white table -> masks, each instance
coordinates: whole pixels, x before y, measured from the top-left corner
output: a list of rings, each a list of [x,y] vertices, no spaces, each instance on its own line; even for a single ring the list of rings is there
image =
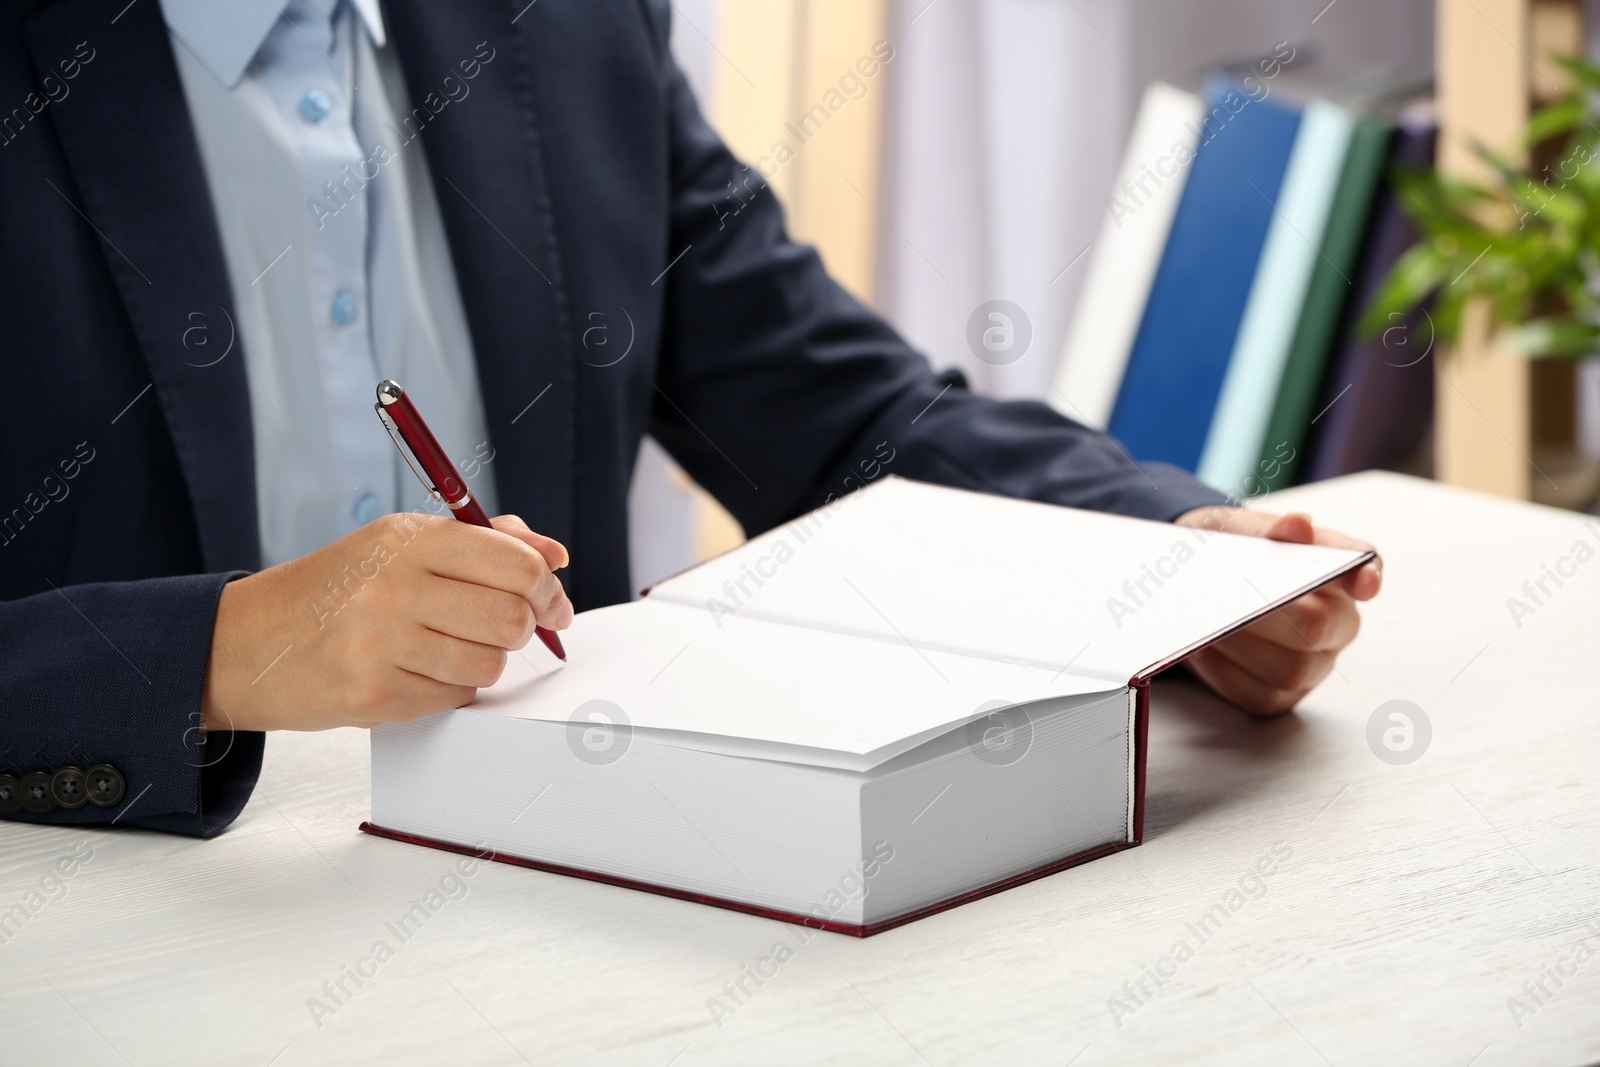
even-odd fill
[[[1518,627],[1506,601],[1581,538],[1600,548],[1600,530],[1571,515],[1374,473],[1286,493],[1272,502],[1377,542],[1387,559],[1386,590],[1365,612],[1365,633],[1294,717],[1254,722],[1180,679],[1156,681],[1146,845],[865,940],[817,933],[718,1027],[707,1002],[782,939],[799,946],[797,931],[774,921],[505,865],[485,864],[403,944],[385,926],[441,881],[456,857],[356,833],[368,810],[367,740],[359,731],[271,737],[259,789],[232,830],[208,842],[142,832],[84,832],[0,824],[0,912],[36,886],[58,856],[93,848],[77,875],[0,949],[0,1062],[241,1065],[395,1063],[703,1065],[1065,1063],[1576,1065],[1600,1060],[1600,933],[1600,804],[1600,559],[1590,560]],[[1382,763],[1366,743],[1368,716],[1389,699],[1413,700],[1433,722],[1432,746],[1410,766]],[[1203,943],[1189,929],[1277,843],[1293,855]],[[324,992],[382,940],[394,950],[346,999]],[[1523,990],[1554,966],[1570,972],[1540,1005]],[[1170,974],[1135,1002],[1124,989],[1150,965]],[[1193,958],[1161,960],[1183,939]],[[314,1021],[309,997],[334,1010]],[[1594,958],[1572,955],[1585,936]],[[1510,997],[1533,1009],[1513,1018]]]

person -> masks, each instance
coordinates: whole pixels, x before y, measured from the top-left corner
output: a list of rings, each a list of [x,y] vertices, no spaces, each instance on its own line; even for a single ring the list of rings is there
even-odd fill
[[[492,682],[538,624],[560,630],[581,609],[628,599],[626,496],[641,436],[648,432],[753,535],[815,507],[881,444],[893,449],[895,474],[971,489],[1300,542],[1351,543],[1303,517],[1242,512],[1180,470],[1130,461],[1113,441],[1040,405],[974,396],[956,371],[939,372],[829,278],[814,251],[787,238],[774,194],[712,132],[668,52],[668,0],[527,4],[290,0],[287,6],[39,0],[0,11],[0,300],[11,401],[0,425],[0,814],[58,824],[111,823],[212,836],[238,816],[260,771],[264,730],[373,725],[459,706]],[[1318,683],[1359,627],[1355,603],[1378,591],[1371,566],[1293,604],[1192,658],[1198,677],[1250,712],[1282,712]],[[378,379],[397,378],[417,397],[495,521],[473,528],[430,509],[370,411]],[[959,597],[962,574],[940,576]]]

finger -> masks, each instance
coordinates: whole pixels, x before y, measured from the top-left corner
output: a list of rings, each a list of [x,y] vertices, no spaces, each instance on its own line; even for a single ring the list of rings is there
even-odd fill
[[[1267,529],[1264,535],[1267,539],[1300,544],[1312,544],[1316,532],[1310,517],[1303,513],[1292,513],[1277,518]]]
[[[1325,527],[1316,527],[1314,543],[1325,546],[1363,551],[1374,551],[1374,546],[1367,542],[1354,538],[1339,531]]]
[[[1281,516],[1261,511],[1216,507],[1196,510],[1179,517],[1179,524],[1250,536],[1259,536],[1292,543],[1314,544],[1365,552],[1374,550],[1372,545],[1326,527],[1316,527],[1308,514],[1297,513]],[[1366,601],[1375,597],[1382,588],[1383,558],[1378,558],[1343,577],[1338,584],[1345,593],[1358,601]]]
[[[1289,710],[1298,702],[1300,694],[1276,689],[1258,679],[1210,647],[1194,653],[1185,661],[1204,682],[1220,695],[1249,713],[1260,716],[1278,715]]]
[[[1356,601],[1367,601],[1373,599],[1382,588],[1382,559],[1380,557],[1344,577],[1339,587]]]
[[[1340,651],[1354,640],[1360,629],[1360,616],[1352,599],[1337,586],[1329,586],[1305,595],[1269,613],[1247,627],[1247,632],[1288,650],[1334,652]]]
[[[428,628],[451,637],[512,650],[523,648],[532,636],[536,620],[533,607],[525,598],[509,592],[479,585],[432,577],[413,592],[411,608],[417,621]]]
[[[551,570],[561,569],[570,563],[570,554],[564,545],[560,542],[531,530],[519,516],[508,514],[494,517],[490,521],[495,529],[518,539],[541,554]]]
[[[483,688],[494,684],[503,672],[507,655],[505,649],[491,645],[458,639],[418,625],[401,630],[392,662],[404,670],[452,686]]]
[[[1272,520],[1277,517],[1224,505],[1217,505],[1193,509],[1181,515],[1174,521],[1179,525],[1214,531],[1225,531],[1257,536],[1264,532],[1266,526],[1256,529],[1262,516]]]
[[[1215,643],[1211,649],[1272,689],[1305,694],[1326,678],[1333,668],[1333,659],[1326,653],[1312,650],[1294,651],[1269,641],[1246,630]]]
[[[1375,557],[1373,561],[1346,575],[1339,584],[1347,594],[1359,601],[1367,601],[1376,596],[1381,589],[1383,564],[1382,557]],[[1313,544],[1364,552],[1375,550],[1371,544],[1349,536],[1339,531],[1323,527],[1315,527]]]
[[[384,517],[378,523],[390,522],[396,545],[394,556],[443,577],[518,592],[513,584],[532,586],[537,580],[538,572],[549,570],[541,555],[519,540],[501,532],[464,522],[408,513]]]
[[[565,618],[561,626],[570,622],[571,607],[559,580],[555,578],[543,556],[521,540],[506,533],[458,522],[429,526],[414,541],[422,546],[420,560],[425,569],[440,577],[512,592],[527,599],[534,608],[541,625],[557,626],[552,620]],[[402,546],[398,554],[405,557],[409,547]]]

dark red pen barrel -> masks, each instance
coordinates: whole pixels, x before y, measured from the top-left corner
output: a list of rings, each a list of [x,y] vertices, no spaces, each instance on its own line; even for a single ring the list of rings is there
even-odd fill
[[[403,393],[391,403],[384,406],[384,410],[394,422],[402,437],[409,445],[418,463],[447,503],[457,502],[467,495],[468,489],[439,443],[407,394]],[[474,524],[488,526],[487,518],[483,522]]]
[[[492,528],[489,518],[480,503],[470,494],[470,490],[404,390],[396,383],[387,380],[379,386],[379,410],[388,417],[434,488],[449,507],[454,519],[485,528]],[[536,626],[536,635],[552,654],[564,661],[567,657],[559,637],[548,628]]]
[[[477,499],[473,497],[462,506],[453,510],[454,518],[485,528],[492,528],[491,522]]]
[[[536,634],[549,651],[564,662],[567,658],[564,648],[558,636],[552,631],[544,627],[536,627]]]

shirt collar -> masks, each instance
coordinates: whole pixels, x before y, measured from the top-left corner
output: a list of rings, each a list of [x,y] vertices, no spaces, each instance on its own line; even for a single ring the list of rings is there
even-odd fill
[[[164,18],[169,30],[182,41],[219,82],[229,89],[236,86],[281,14],[278,0],[160,0]],[[387,40],[378,0],[346,0],[359,14],[376,46],[383,47]]]

